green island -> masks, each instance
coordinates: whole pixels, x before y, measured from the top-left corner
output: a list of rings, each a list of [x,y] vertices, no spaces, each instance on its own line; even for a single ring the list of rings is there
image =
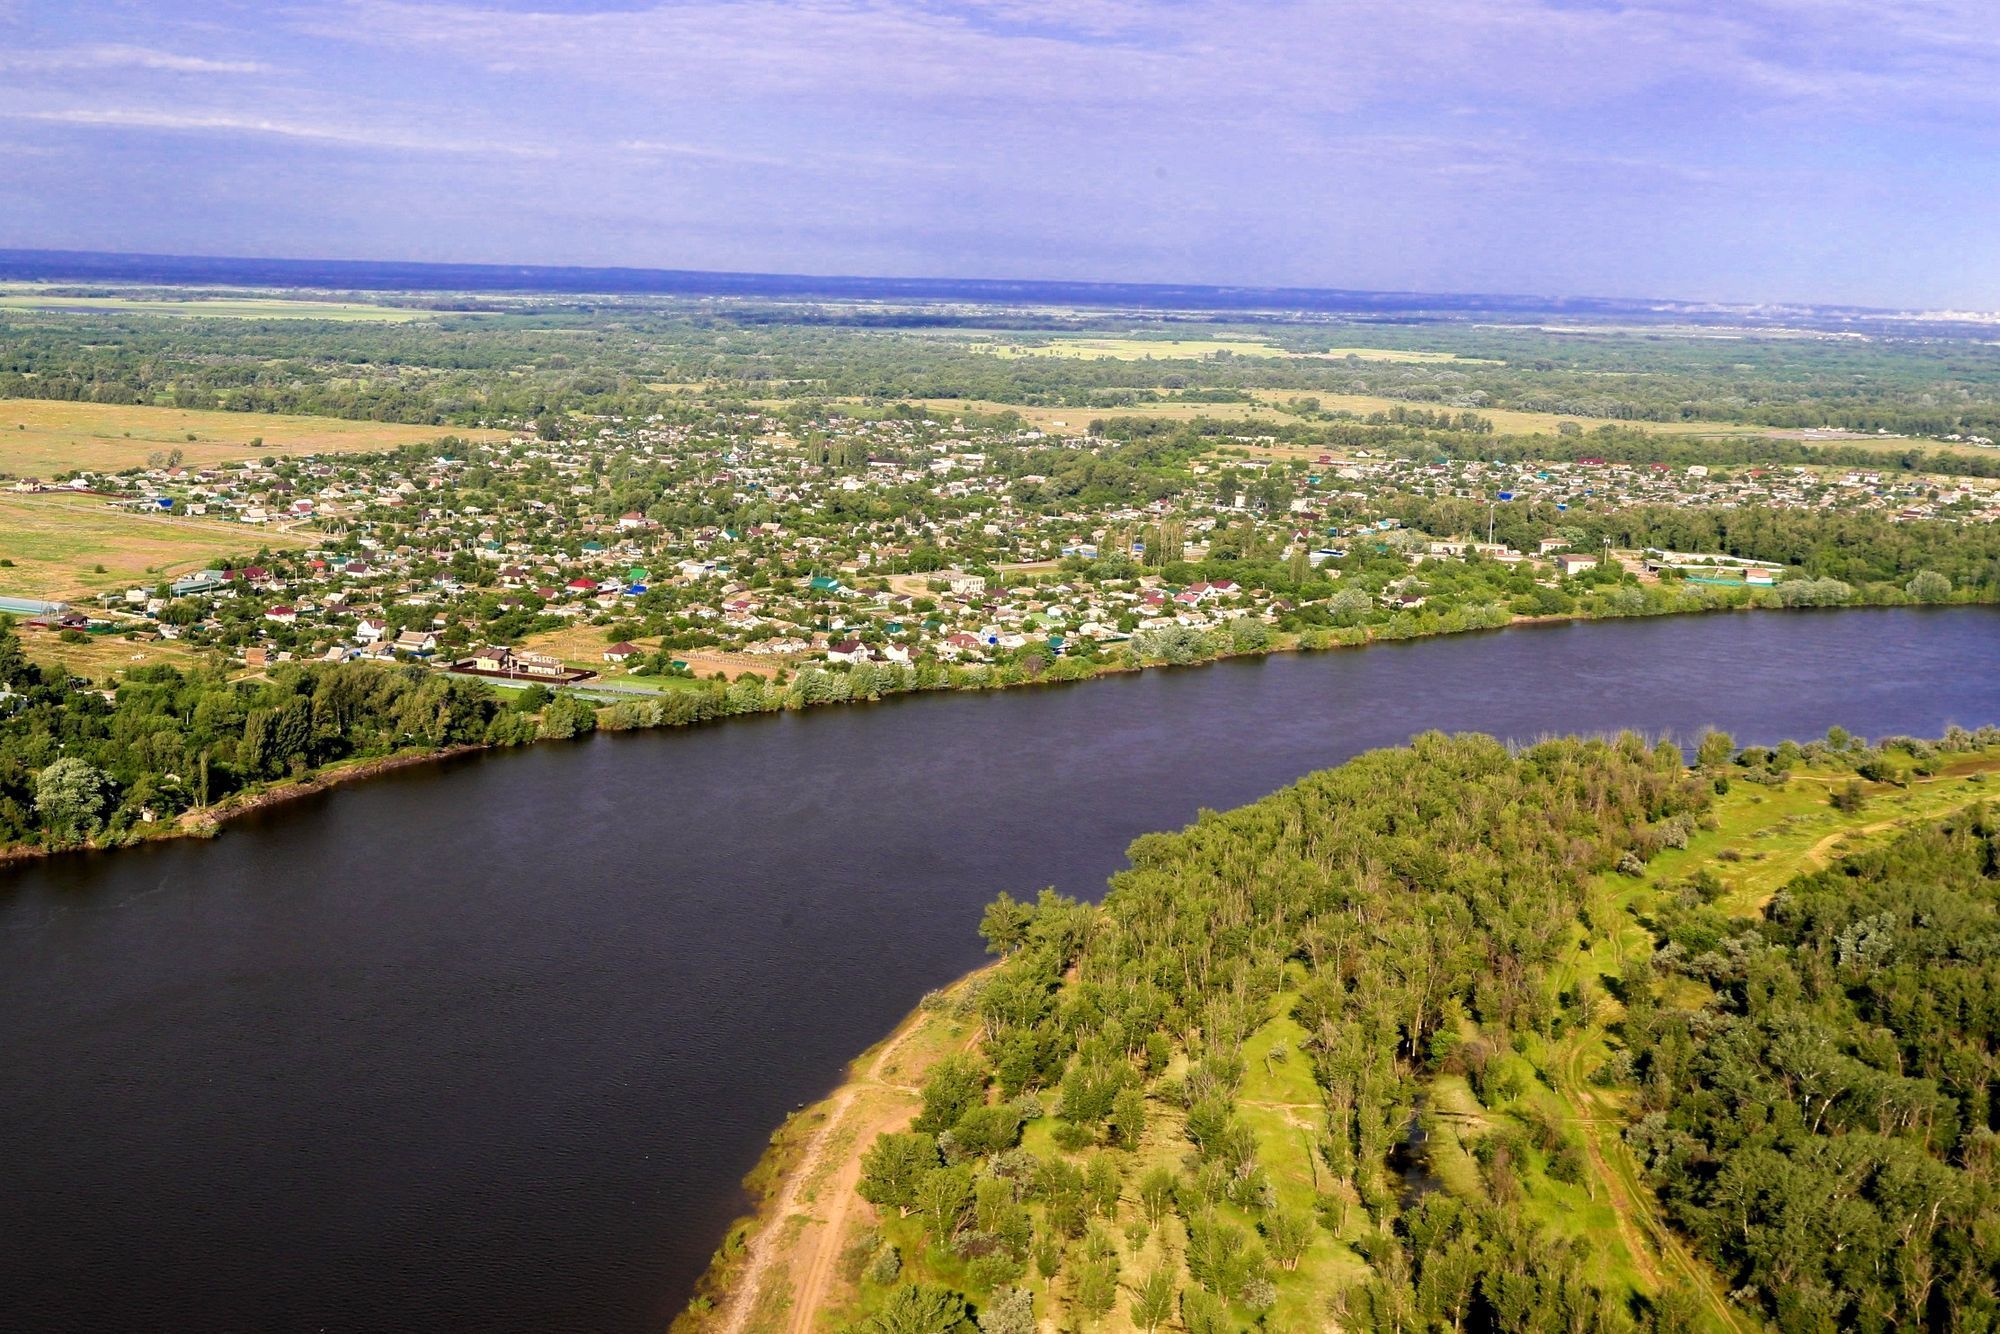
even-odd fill
[[[1406,748],[1373,752],[1242,808],[1135,841],[1100,906],[1053,895],[993,901],[980,928],[1000,962],[933,996],[828,1100],[792,1118],[755,1179],[767,1208],[732,1232],[678,1330],[837,1330],[893,1334],[1058,1330],[1681,1330],[1974,1328],[1995,1317],[1995,941],[2000,939],[2000,829],[1989,805],[2000,731],[1868,742],[1836,729],[1820,742],[1744,749],[1710,732],[1691,756],[1634,735],[1507,748],[1484,736],[1427,734]]]

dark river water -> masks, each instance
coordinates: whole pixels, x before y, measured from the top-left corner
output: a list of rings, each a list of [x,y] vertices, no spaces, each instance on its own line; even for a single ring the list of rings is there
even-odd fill
[[[1044,690],[905,698],[884,705],[734,721],[708,729],[609,736],[405,771],[237,822],[222,837],[0,871],[0,1326],[25,1330],[661,1330],[744,1201],[737,1184],[785,1113],[822,1093],[927,990],[980,963],[979,909],[996,891],[1098,894],[1133,836],[1264,795],[1309,771],[1433,727],[1514,737],[1627,728],[1687,735],[1710,723],[1752,742],[1815,736],[1837,723],[1868,736],[2000,722],[2000,611],[1962,609],[1741,615],[1548,627],[1131,676]]]

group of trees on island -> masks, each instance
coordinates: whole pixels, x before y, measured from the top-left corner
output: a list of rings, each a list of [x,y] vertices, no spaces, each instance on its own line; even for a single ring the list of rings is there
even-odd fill
[[[1137,840],[1100,906],[1055,895],[993,901],[980,928],[1003,963],[948,1001],[977,1023],[979,1045],[932,1065],[914,1124],[866,1148],[859,1189],[883,1221],[856,1266],[861,1291],[848,1328],[868,1334],[936,1334],[1096,1327],[1117,1311],[1135,1327],[1212,1334],[1258,1328],[1490,1331],[1704,1329],[1712,1294],[1666,1280],[1641,1298],[1599,1237],[1560,1216],[1602,1188],[1577,1128],[1549,1111],[1562,1035],[1612,1014],[1598,1081],[1620,1087],[1633,1110],[1627,1136],[1668,1217],[1719,1271],[1729,1299],[1788,1331],[1979,1328],[2000,1314],[1999,1083],[2000,829],[1977,807],[1789,884],[1755,917],[1725,914],[1714,875],[1662,883],[1645,917],[1657,949],[1625,947],[1613,976],[1577,978],[1571,959],[1631,923],[1594,884],[1644,880],[1659,853],[1685,846],[1732,780],[1781,785],[1804,762],[1897,783],[1994,743],[1991,732],[1869,745],[1836,730],[1822,743],[1743,750],[1711,733],[1692,756],[1631,736],[1509,749],[1487,738],[1425,735],[1404,749],[1371,753],[1249,806]]]
[[[1634,1318],[1593,1280],[1589,1252],[1510,1209],[1507,1183],[1541,1149],[1497,1144],[1480,1195],[1411,1194],[1390,1163],[1441,1072],[1491,1069],[1496,1102],[1507,1041],[1563,1022],[1548,978],[1572,941],[1591,877],[1667,842],[1702,814],[1709,789],[1689,778],[1676,752],[1640,742],[1552,742],[1515,753],[1486,738],[1428,735],[1407,749],[1373,753],[1250,806],[1138,841],[1100,908],[1045,894],[1035,902],[995,901],[981,929],[1005,960],[969,1001],[984,1029],[979,1050],[934,1067],[912,1131],[883,1137],[865,1155],[861,1191],[885,1212],[880,1309],[859,1328],[949,1330],[968,1315],[988,1331],[1033,1288],[1086,1326],[1124,1302],[1138,1326],[1217,1331],[1333,1320],[1364,1328],[1622,1329]],[[1245,1047],[1274,1021],[1298,1033],[1294,1049],[1264,1045],[1262,1059],[1300,1062],[1325,1113],[1317,1128],[1295,1132],[1252,1118]],[[1365,1257],[1371,1278],[1342,1288],[1337,1310],[1311,1309],[1306,1274],[1327,1263],[1339,1244]],[[1309,1158],[1312,1190],[1270,1167]],[[930,1323],[903,1323],[920,1301]]]

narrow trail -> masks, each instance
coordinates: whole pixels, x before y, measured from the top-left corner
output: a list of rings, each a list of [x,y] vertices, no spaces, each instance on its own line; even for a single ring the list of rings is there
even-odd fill
[[[1745,1334],[1746,1328],[1724,1295],[1713,1272],[1687,1250],[1678,1237],[1657,1217],[1623,1142],[1614,1140],[1607,1151],[1596,1132],[1581,1136],[1596,1176],[1605,1186],[1620,1236],[1639,1271],[1657,1289],[1663,1285],[1659,1261],[1664,1260],[1705,1302],[1721,1326],[1735,1334]],[[1602,1105],[1602,1096],[1588,1088],[1582,1076],[1582,1044],[1571,1040],[1558,1069],[1559,1094],[1571,1108],[1578,1123],[1620,1125],[1625,1121]]]
[[[914,1118],[921,1097],[918,1088],[883,1077],[906,1042],[923,1028],[930,1016],[921,1014],[909,1021],[879,1050],[862,1073],[846,1082],[828,1099],[827,1114],[770,1204],[768,1221],[749,1241],[747,1261],[737,1280],[719,1327],[723,1334],[746,1334],[768,1284],[787,1281],[785,1275],[770,1272],[786,1258],[788,1225],[794,1217],[802,1220],[788,1258],[790,1297],[781,1326],[790,1334],[810,1334],[833,1286],[841,1239],[857,1202],[862,1148],[880,1134],[904,1130]],[[867,1092],[888,1092],[903,1100],[899,1105],[877,1108],[862,1116],[854,1104]],[[970,1050],[983,1036],[983,1025],[970,1035],[961,1049]]]

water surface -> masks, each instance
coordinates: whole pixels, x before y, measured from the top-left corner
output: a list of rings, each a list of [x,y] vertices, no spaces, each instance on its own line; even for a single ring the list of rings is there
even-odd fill
[[[1744,741],[1816,736],[1835,723],[1869,736],[2000,722],[2000,610],[1743,614],[1556,626],[1120,677],[1065,688],[921,697],[681,731],[609,736],[403,771],[245,819],[217,840],[54,860],[0,873],[0,1311],[11,1329],[657,1331],[672,1317],[742,1200],[737,1184],[785,1113],[822,1093],[927,990],[981,962],[978,911],[996,891],[1099,893],[1131,837],[1259,797],[1309,771],[1429,728],[1476,729],[1519,740],[1559,731],[1732,729]]]

